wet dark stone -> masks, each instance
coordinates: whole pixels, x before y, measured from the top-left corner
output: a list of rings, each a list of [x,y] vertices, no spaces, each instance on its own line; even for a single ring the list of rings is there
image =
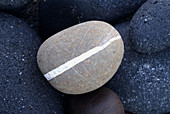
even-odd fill
[[[12,10],[10,11],[15,10],[22,8],[27,5],[27,4],[31,2],[31,0],[0,0],[0,9],[3,10]]]
[[[170,47],[170,0],[148,0],[136,13],[133,18],[131,22],[130,37],[134,46],[134,48],[138,51],[142,53],[151,53],[159,51],[164,49],[168,47]]]
[[[62,98],[61,94],[52,87],[43,77],[41,73],[38,68],[36,60],[36,56],[38,49],[42,42],[40,37],[23,21],[11,15],[0,12],[0,58],[1,56],[0,63],[0,112],[3,113],[41,113],[39,112],[48,113],[56,113],[63,114],[62,103]]]
[[[72,26],[81,22],[92,20],[100,20],[105,21],[111,23],[115,23],[121,19],[126,17],[134,13],[146,0],[103,0],[105,1],[97,0],[48,0],[42,0],[40,3],[39,7],[40,23],[40,28],[39,26],[41,36],[45,39],[58,32]]]
[[[133,51],[133,46],[130,41],[129,34],[129,32],[130,22],[128,21],[115,26],[115,27],[120,33],[125,44],[125,54],[122,63],[117,72],[114,76],[107,84],[107,86],[117,93],[120,98],[121,99],[125,109],[126,110],[130,112],[142,114],[161,113],[165,113],[170,112],[170,58],[170,49],[167,49],[158,53],[148,54],[143,54],[139,53],[134,50]]]

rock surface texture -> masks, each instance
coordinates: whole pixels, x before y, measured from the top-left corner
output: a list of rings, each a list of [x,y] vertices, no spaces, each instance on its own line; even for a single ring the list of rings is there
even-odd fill
[[[100,88],[97,90],[86,94],[80,95],[68,96],[67,98],[65,114],[125,114],[123,106],[118,96],[111,90],[107,88]]]
[[[0,9],[5,10],[12,10],[10,11],[18,9],[19,8],[23,7],[29,3],[30,2],[32,1],[30,0],[0,0]]]
[[[98,21],[90,21],[88,22],[82,23],[62,31],[58,33],[51,37],[43,43],[38,52],[37,57],[39,67],[42,72],[52,85],[57,89],[62,92],[70,94],[79,94],[89,92],[94,90],[102,86],[114,75],[118,68],[120,64],[123,57],[124,50],[124,46],[121,37],[117,31],[110,25],[104,22]]]
[[[168,47],[170,47],[170,0],[148,0],[137,12],[134,16],[131,22],[130,36],[132,43],[133,41],[134,48],[138,51],[142,53],[151,53],[159,51],[164,49]]]
[[[13,16],[4,13],[0,13],[0,58],[1,56],[0,63],[0,112],[4,114],[9,113],[40,113],[40,111],[44,113],[56,113],[63,114],[62,103],[62,98],[59,93],[55,89],[51,88],[51,86],[42,76],[41,72],[40,72],[36,63],[36,56],[38,49],[42,42],[40,38],[26,23],[19,19]]]
[[[121,36],[125,43],[125,54],[122,63],[114,77],[110,80],[107,86],[117,93],[121,100],[124,105],[125,110],[129,111],[130,112],[142,114],[162,113],[166,113],[170,112],[170,66],[169,68],[170,62],[170,49],[167,49],[159,53],[154,53],[150,55],[146,54],[143,54],[139,53],[132,49],[132,47],[129,36],[129,32],[130,22],[126,22],[115,26],[115,28],[119,31]]]
[[[119,20],[128,16],[134,13],[146,0],[69,0],[42,0],[40,3],[39,7],[40,21],[40,28],[39,26],[41,36],[45,38],[47,38],[60,31],[79,23],[86,21],[96,20],[100,20],[105,21],[111,23],[115,23]]]

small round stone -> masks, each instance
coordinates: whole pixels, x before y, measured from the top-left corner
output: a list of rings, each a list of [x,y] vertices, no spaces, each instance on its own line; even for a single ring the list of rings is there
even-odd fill
[[[110,25],[104,22],[100,21],[90,21],[88,22],[82,23],[62,31],[58,33],[51,37],[42,44],[38,52],[37,57],[39,67],[42,72],[47,79],[51,84],[54,87],[58,90],[65,93],[72,94],[80,94],[89,92],[94,90],[100,87],[110,80],[117,70],[120,64],[123,57],[124,50],[124,46],[121,37],[117,31]]]
[[[164,49],[170,46],[170,0],[148,0],[136,13],[133,18],[131,22],[130,37],[134,47],[138,52],[145,53],[151,53],[159,51]]]
[[[7,10],[15,10],[19,8],[24,7],[26,5],[30,2],[32,1],[30,0],[0,0],[0,9]]]
[[[65,112],[67,114],[125,114],[124,109],[122,103],[117,95],[111,90],[103,87],[97,90],[86,94],[80,95],[72,95],[67,97],[66,99]]]

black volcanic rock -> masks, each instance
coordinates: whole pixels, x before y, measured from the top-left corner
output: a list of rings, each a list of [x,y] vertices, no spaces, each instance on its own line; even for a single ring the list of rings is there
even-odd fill
[[[56,113],[63,114],[62,103],[62,98],[59,92],[53,89],[53,88],[43,77],[41,73],[38,68],[36,60],[36,56],[38,49],[42,42],[40,38],[26,23],[19,19],[13,16],[4,13],[0,13],[0,58],[1,56],[0,63],[0,112],[3,113]]]
[[[12,10],[10,11],[15,10],[16,10],[21,8],[25,6],[26,5],[32,1],[30,0],[0,0],[0,9],[5,10]]]
[[[117,72],[114,76],[107,84],[107,86],[117,93],[121,100],[124,105],[125,110],[129,111],[130,112],[137,113],[141,114],[164,113],[170,112],[170,58],[170,49],[167,49],[158,53],[148,54],[143,54],[139,53],[132,49],[132,45],[130,41],[129,32],[130,22],[126,22],[121,24],[115,26],[115,27],[120,33],[124,41],[125,45],[125,54],[122,63]]]
[[[111,23],[115,23],[119,20],[128,16],[134,13],[146,0],[103,0],[105,1],[97,0],[48,0],[43,0],[40,2],[39,9],[40,21],[40,25],[39,30],[40,28],[40,33],[45,39],[58,32],[69,27],[79,23],[82,22],[92,20],[100,20],[105,21]]]
[[[170,47],[170,0],[148,0],[136,13],[133,18],[131,22],[130,37],[136,50],[142,53],[151,53],[159,51],[164,49],[168,47]]]

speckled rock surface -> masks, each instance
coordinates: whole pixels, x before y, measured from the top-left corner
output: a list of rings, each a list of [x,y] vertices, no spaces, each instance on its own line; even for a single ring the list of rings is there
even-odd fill
[[[86,94],[80,95],[68,96],[67,98],[67,102],[65,104],[65,114],[125,114],[123,106],[118,96],[111,90],[107,88],[102,87],[97,90]]]
[[[19,8],[23,7],[29,3],[30,2],[32,1],[30,0],[0,0],[0,9],[5,10],[15,10]]]
[[[159,53],[154,53],[150,55],[146,54],[141,54],[135,51],[131,48],[132,46],[129,40],[129,34],[128,36],[129,30],[130,22],[126,22],[115,26],[115,28],[119,31],[121,36],[125,43],[125,54],[122,63],[114,77],[110,80],[107,86],[117,93],[121,100],[124,105],[125,110],[135,113],[144,114],[148,114],[165,113],[170,112],[170,58],[170,49],[167,49]]]
[[[120,64],[123,57],[124,50],[124,46],[121,38],[118,32],[110,25],[104,22],[100,21],[90,21],[88,22],[82,23],[67,29],[58,33],[51,37],[42,44],[38,52],[37,57],[38,65],[40,69],[45,76],[54,87],[60,91],[65,93],[72,94],[79,94],[89,92],[94,90],[100,87],[108,81],[113,75],[117,70]]]
[[[134,16],[131,22],[131,28],[130,33],[131,37],[130,37],[136,50],[143,53],[150,53],[159,51],[165,49],[165,48],[170,47],[170,0],[148,0],[137,12]]]
[[[47,38],[49,37],[57,32],[58,32],[72,26],[81,22],[92,20],[100,20],[105,21],[111,23],[115,23],[119,20],[135,12],[146,0],[97,0],[48,0],[42,0],[39,6],[40,20],[40,32],[42,37]]]
[[[18,10],[14,12],[8,11],[9,12],[19,18],[22,19],[29,24],[31,28],[32,28],[36,31],[38,32],[39,20],[38,5],[41,0],[31,0],[31,2],[25,7],[21,9],[23,10]]]
[[[62,108],[62,98],[58,91],[52,88],[50,84],[43,78],[41,73],[38,68],[36,60],[36,55],[39,47],[42,43],[39,36],[24,22],[17,18],[8,14],[0,13],[0,58],[1,56],[0,63],[0,113],[6,114],[7,113],[42,113],[40,112],[47,113],[57,113],[62,114],[63,109]]]

